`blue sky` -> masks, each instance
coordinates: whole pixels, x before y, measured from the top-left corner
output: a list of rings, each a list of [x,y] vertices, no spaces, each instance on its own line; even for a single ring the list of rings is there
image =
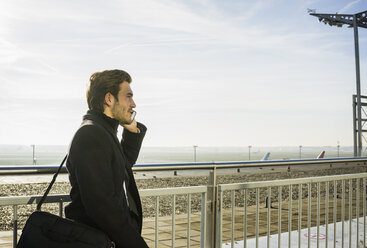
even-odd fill
[[[158,0],[114,1],[48,1],[44,0],[20,1],[5,0],[0,2],[0,144],[53,144],[68,145],[87,108],[85,96],[89,76],[96,71],[118,68],[128,71],[133,79],[132,87],[134,91],[138,114],[136,118],[148,126],[145,146],[248,146],[305,146],[336,145],[337,141],[342,145],[352,145],[352,94],[356,92],[353,35],[353,30],[346,27],[338,28],[318,23],[316,18],[308,15],[307,8],[315,9],[320,13],[356,13],[367,9],[367,0],[317,0],[211,1],[207,0],[187,1]],[[362,94],[366,94],[367,30],[359,28],[361,67]]]

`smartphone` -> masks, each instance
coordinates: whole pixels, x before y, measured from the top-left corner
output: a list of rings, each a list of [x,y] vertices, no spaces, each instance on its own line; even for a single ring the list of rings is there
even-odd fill
[[[131,121],[133,121],[136,115],[136,111],[133,111],[131,115]]]

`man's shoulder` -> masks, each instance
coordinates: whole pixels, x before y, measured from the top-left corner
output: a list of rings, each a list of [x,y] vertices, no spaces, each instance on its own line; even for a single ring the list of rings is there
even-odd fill
[[[73,140],[78,139],[93,139],[97,138],[99,139],[107,136],[108,134],[104,128],[100,125],[99,125],[95,122],[91,120],[85,120],[76,132],[74,136]]]
[[[80,132],[106,132],[103,127],[94,121],[92,120],[85,120],[81,125],[77,131],[77,133]]]

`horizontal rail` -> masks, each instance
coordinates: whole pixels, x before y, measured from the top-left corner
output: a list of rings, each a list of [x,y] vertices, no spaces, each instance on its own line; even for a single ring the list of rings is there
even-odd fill
[[[244,161],[222,162],[193,163],[162,164],[152,164],[134,165],[133,171],[143,171],[176,170],[199,169],[216,169],[239,168],[250,167],[273,166],[280,166],[297,165],[322,164],[339,163],[362,162],[367,162],[367,157],[361,157],[357,158],[347,158],[319,159],[315,159],[293,160],[282,160],[260,161]]]
[[[33,195],[29,196],[14,196],[0,197],[0,206],[6,206],[23,205],[36,204],[41,200],[42,196],[40,195]],[[71,200],[69,195],[63,194],[59,194],[55,195],[50,195],[45,199],[44,203],[53,203],[64,202],[68,202]]]
[[[354,163],[363,162],[363,163],[367,162],[367,157],[351,157],[349,158],[308,159],[290,160],[280,160],[258,161],[240,161],[218,162],[176,163],[143,164],[137,164],[133,166],[133,171],[155,171],[174,170],[209,169],[216,169],[237,168],[250,167],[273,166],[298,165],[322,164],[339,163],[348,163],[352,162]],[[40,165],[36,166],[30,165],[15,165],[13,166],[0,166],[0,174],[10,174],[33,173],[52,173],[56,172],[58,165]],[[65,167],[63,167],[60,173],[66,173],[67,171]]]
[[[349,174],[341,175],[327,176],[307,178],[287,179],[269,181],[265,181],[245,183],[224,184],[218,185],[218,190],[232,190],[251,189],[264,187],[285,186],[301,184],[315,183],[333,181],[345,180],[350,179],[365,178],[367,177],[367,173],[360,173],[356,174]]]
[[[207,193],[207,186],[190,186],[192,187],[169,188],[147,189],[143,189],[139,190],[140,197],[161,196],[177,194],[176,195],[184,194]],[[33,195],[29,196],[14,196],[0,197],[0,206],[26,205],[33,204],[37,204],[41,200],[42,196],[40,195]],[[45,199],[44,203],[49,203],[68,202],[71,200],[69,195],[65,194],[57,194],[55,195],[50,195]]]
[[[208,187],[206,186],[193,186],[189,187],[171,188],[146,189],[142,189],[138,191],[141,197],[159,196],[172,195],[189,194],[202,193],[206,193]]]

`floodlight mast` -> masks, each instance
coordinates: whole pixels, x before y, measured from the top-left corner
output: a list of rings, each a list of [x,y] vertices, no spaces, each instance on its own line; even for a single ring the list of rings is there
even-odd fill
[[[356,73],[356,78],[357,100],[357,118],[358,122],[357,127],[357,141],[358,142],[354,141],[354,156],[361,157],[362,147],[362,126],[361,111],[362,113],[361,104],[360,74],[359,52],[358,33],[358,27],[367,28],[367,11],[363,11],[355,14],[321,14],[313,12],[308,13],[313,16],[318,17],[319,22],[323,22],[332,26],[342,27],[345,24],[349,25],[350,28],[354,28],[355,57]],[[354,133],[356,132],[354,129]]]

